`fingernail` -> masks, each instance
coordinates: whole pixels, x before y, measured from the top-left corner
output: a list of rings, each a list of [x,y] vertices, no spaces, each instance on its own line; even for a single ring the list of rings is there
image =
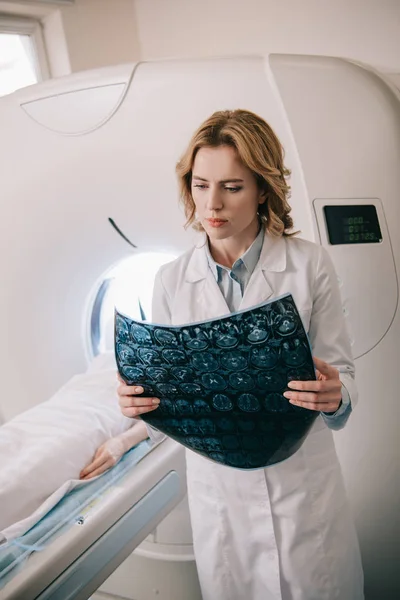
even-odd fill
[[[296,383],[292,381],[288,383],[288,387],[293,388],[297,387],[296,386]]]
[[[292,393],[290,392],[284,392],[283,395],[285,398],[290,399],[292,397]]]
[[[158,405],[160,402],[160,400],[156,398],[153,398],[152,403],[154,405]]]
[[[134,390],[135,393],[141,393],[143,392],[143,388],[141,387],[135,387]]]

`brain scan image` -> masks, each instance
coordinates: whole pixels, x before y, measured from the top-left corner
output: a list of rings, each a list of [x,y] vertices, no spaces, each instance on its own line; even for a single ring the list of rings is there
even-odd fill
[[[213,461],[239,469],[251,469],[264,468],[286,459],[299,449],[319,413],[290,404],[283,394],[290,380],[316,380],[310,344],[292,295],[288,294],[252,308],[200,323],[175,326],[136,321],[115,310],[115,354],[119,373],[128,385],[141,384],[145,394],[160,397],[160,405],[156,410],[142,415],[142,419],[183,445]]]

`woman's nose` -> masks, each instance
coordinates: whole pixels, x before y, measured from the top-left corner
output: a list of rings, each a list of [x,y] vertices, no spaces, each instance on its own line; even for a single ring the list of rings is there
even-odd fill
[[[218,189],[210,187],[209,192],[207,196],[207,208],[210,210],[220,210],[223,206],[222,198],[220,193]]]

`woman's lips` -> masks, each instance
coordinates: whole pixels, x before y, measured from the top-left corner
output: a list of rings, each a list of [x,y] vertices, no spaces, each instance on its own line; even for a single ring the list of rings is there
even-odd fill
[[[227,220],[219,219],[206,219],[210,226],[216,228],[221,227],[227,223],[228,222]]]

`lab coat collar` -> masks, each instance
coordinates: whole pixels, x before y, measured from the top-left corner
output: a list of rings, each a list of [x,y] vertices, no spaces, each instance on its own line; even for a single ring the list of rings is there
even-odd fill
[[[265,234],[263,225],[261,223],[259,232],[251,245],[241,257],[237,259],[232,267],[232,272],[234,272],[242,263],[250,276],[251,276],[259,260],[261,253]],[[211,254],[208,243],[204,246],[209,266],[217,282],[219,281],[219,272],[224,269],[228,271],[231,270],[226,267],[221,266],[219,263],[216,263]],[[237,271],[235,275],[238,275]],[[239,279],[240,281],[240,274]]]
[[[262,271],[281,272],[285,270],[286,266],[286,245],[284,237],[274,237],[266,232],[260,258],[255,270],[261,269]],[[190,283],[194,283],[206,279],[209,270],[209,265],[206,250],[207,239],[205,233],[200,243],[195,247],[187,267],[185,280]]]

